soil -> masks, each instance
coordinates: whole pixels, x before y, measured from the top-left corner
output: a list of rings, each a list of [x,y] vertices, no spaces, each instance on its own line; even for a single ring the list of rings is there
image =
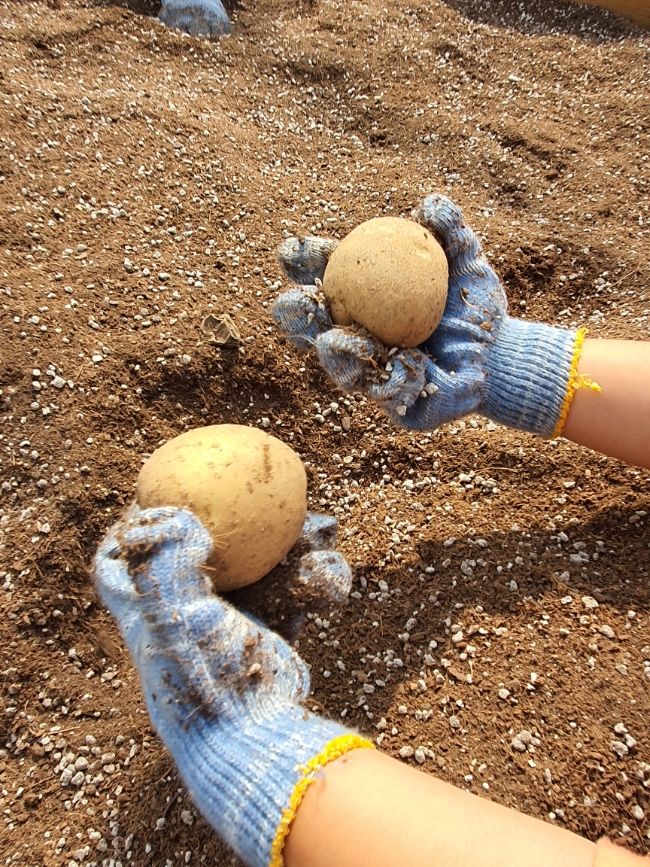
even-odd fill
[[[319,232],[340,237],[371,216],[407,214],[429,190],[444,191],[461,204],[506,283],[512,311],[530,318],[590,328],[592,336],[649,337],[650,37],[633,24],[602,9],[531,0],[313,0],[247,0],[232,8],[233,36],[214,43],[179,36],[158,24],[153,6],[0,0],[0,266],[2,371],[0,631],[2,698],[0,859],[6,865],[236,864],[192,807],[148,722],[135,673],[114,624],[97,600],[87,572],[98,540],[132,497],[140,462],[163,441],[196,425],[223,422],[263,425],[298,449],[308,468],[311,507],[339,517],[339,546],[354,568],[354,595],[345,609],[308,617],[297,643],[313,670],[313,705],[376,738],[382,749],[466,789],[596,839],[604,833],[640,852],[650,852],[650,547],[648,474],[560,440],[546,443],[473,417],[424,436],[398,431],[366,401],[337,394],[312,357],[298,355],[274,327],[269,306],[283,286],[274,250],[286,235]],[[205,317],[228,314],[236,334],[221,346],[200,329]]]

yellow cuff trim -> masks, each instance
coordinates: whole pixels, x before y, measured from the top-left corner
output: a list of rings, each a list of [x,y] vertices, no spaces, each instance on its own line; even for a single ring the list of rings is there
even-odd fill
[[[553,438],[560,436],[565,426],[575,393],[578,389],[586,388],[596,392],[602,392],[601,386],[595,382],[586,374],[578,373],[578,367],[582,352],[584,341],[587,335],[587,328],[581,328],[577,331],[566,393],[557,423],[551,436]]]
[[[354,734],[347,734],[335,738],[326,745],[323,750],[298,769],[300,777],[291,795],[288,806],[283,811],[272,846],[269,867],[283,867],[283,849],[294,818],[309,786],[316,781],[319,771],[326,765],[352,750],[357,749],[374,749],[374,745],[366,739]]]

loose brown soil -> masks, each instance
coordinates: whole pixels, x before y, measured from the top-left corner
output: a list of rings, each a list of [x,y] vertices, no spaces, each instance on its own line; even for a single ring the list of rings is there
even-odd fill
[[[648,474],[560,441],[544,442],[473,418],[425,436],[399,432],[368,403],[336,394],[313,358],[300,358],[275,329],[269,307],[281,284],[273,250],[285,234],[319,231],[339,236],[372,216],[406,214],[428,190],[443,190],[461,204],[507,284],[511,308],[525,317],[589,326],[594,336],[649,337],[650,38],[640,28],[603,10],[530,0],[313,0],[247,0],[233,10],[234,36],[213,44],[170,33],[146,12],[87,2],[0,2],[0,269],[2,361],[0,635],[3,707],[0,749],[1,861],[20,865],[236,864],[193,810],[148,723],[137,680],[114,624],[99,606],[87,567],[103,531],[130,499],[141,460],[164,440],[193,426],[219,422],[264,424],[300,451],[309,472],[311,506],[340,517],[340,547],[356,570],[353,597],[347,609],[307,621],[298,648],[313,668],[314,705],[379,739],[381,748],[451,782],[594,838],[606,833],[640,852],[650,852],[650,615]],[[239,346],[219,347],[200,329],[205,316],[228,313],[240,335]]]

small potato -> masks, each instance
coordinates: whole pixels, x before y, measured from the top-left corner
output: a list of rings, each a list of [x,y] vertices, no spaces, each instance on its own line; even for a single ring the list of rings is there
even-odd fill
[[[140,507],[176,506],[188,508],[200,519],[212,536],[213,552],[208,564],[215,591],[227,591],[253,583],[264,576],[281,561],[297,541],[306,516],[306,474],[300,459],[290,447],[269,434],[253,427],[225,424],[191,430],[169,441],[155,451],[142,467],[137,481],[136,500]]]
[[[347,235],[331,255],[323,277],[323,291],[330,303],[333,321],[340,326],[357,323],[390,347],[415,347],[429,337],[440,321],[446,304],[448,277],[448,264],[443,249],[427,229],[411,220],[392,217],[381,217],[364,222]]]

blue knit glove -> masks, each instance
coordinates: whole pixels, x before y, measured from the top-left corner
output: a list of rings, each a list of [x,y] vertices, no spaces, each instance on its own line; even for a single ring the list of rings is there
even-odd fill
[[[306,665],[282,638],[212,593],[209,580],[202,568],[212,547],[208,532],[190,511],[171,507],[145,510],[135,507],[106,534],[94,561],[94,577],[100,597],[117,620],[139,673],[151,721],[173,758],[192,799],[219,835],[252,867],[282,864],[282,847],[304,791],[324,764],[352,749],[370,744],[341,726],[308,713],[303,704],[309,695],[310,681]]]
[[[508,315],[506,296],[499,278],[483,256],[477,235],[464,224],[462,210],[444,195],[429,195],[412,216],[435,234],[443,246],[449,263],[448,298],[443,318],[431,337],[417,348],[392,352],[373,338],[350,329],[333,327],[328,307],[318,285],[336,242],[319,238],[287,239],[279,250],[280,261],[289,278],[302,285],[279,296],[273,308],[274,317],[294,345],[303,350],[315,347],[322,367],[344,392],[362,391],[384,408],[394,422],[407,429],[428,430],[471,413],[480,413],[501,424],[546,436],[558,435],[564,423],[575,388],[590,384],[576,374],[584,333],[515,319]]]
[[[199,36],[213,38],[230,33],[231,28],[229,19],[221,0],[162,0],[162,5],[158,17],[164,24],[171,28],[180,30],[193,36]]]

